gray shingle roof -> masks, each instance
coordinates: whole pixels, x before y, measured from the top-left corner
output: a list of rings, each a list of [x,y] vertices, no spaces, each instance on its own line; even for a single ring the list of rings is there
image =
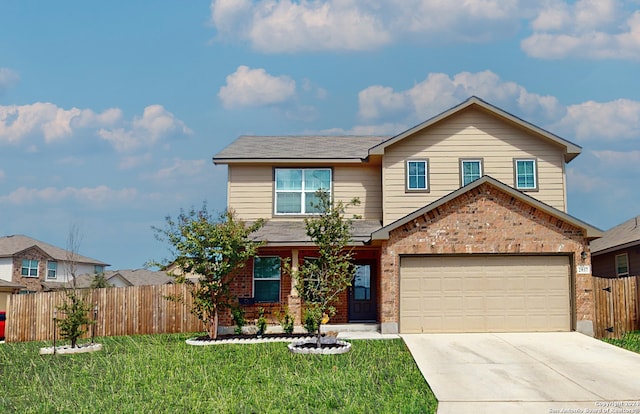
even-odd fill
[[[119,275],[128,281],[133,286],[160,285],[171,283],[175,280],[166,274],[166,272],[160,271],[153,271],[146,269],[125,269],[127,270],[108,271],[104,273],[107,280],[117,275]]]
[[[593,254],[601,254],[619,248],[640,244],[640,216],[637,216],[627,221],[604,232],[601,238],[591,242],[590,246]]]
[[[306,234],[306,229],[304,221],[289,221],[271,220],[266,222],[263,227],[251,235],[251,238],[255,240],[266,240],[268,245],[294,246],[301,245],[311,245],[312,241]],[[353,244],[362,244],[369,241],[373,232],[381,228],[381,222],[377,220],[354,220],[352,226],[352,236]]]
[[[296,159],[325,160],[340,159],[359,160],[366,159],[370,148],[389,138],[382,136],[241,136],[213,157],[214,163],[225,163],[230,161],[253,160]]]
[[[70,256],[70,252],[66,250],[49,244],[23,235],[9,235],[11,236],[0,237],[0,257],[10,257],[29,248],[36,246],[42,250],[53,259],[60,261],[66,261]],[[108,266],[108,264],[92,258],[80,255],[75,255],[77,262],[82,263],[94,264]]]

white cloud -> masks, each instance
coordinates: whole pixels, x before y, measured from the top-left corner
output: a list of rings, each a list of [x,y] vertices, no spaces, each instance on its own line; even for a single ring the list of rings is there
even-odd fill
[[[205,160],[192,160],[174,159],[173,164],[165,168],[160,169],[150,176],[150,178],[164,181],[177,178],[178,177],[186,177],[199,176],[202,172],[206,164]]]
[[[249,41],[256,50],[269,53],[282,53],[330,50],[368,50],[407,40],[419,42],[448,41],[480,42],[490,40],[508,33],[514,33],[518,27],[520,18],[531,14],[529,3],[521,0],[483,0],[459,2],[436,0],[374,0],[365,2],[354,0],[268,0],[251,2],[247,0],[213,0],[211,4],[211,20],[220,37],[238,38]]]
[[[395,132],[389,129],[390,125],[414,125],[456,105],[473,95],[477,96],[524,119],[570,140],[614,143],[622,143],[634,140],[640,141],[640,102],[627,99],[620,99],[608,102],[598,102],[590,101],[567,106],[562,105],[554,96],[535,94],[516,83],[503,80],[490,70],[476,73],[463,72],[450,76],[443,73],[430,73],[425,79],[406,90],[395,90],[389,86],[373,85],[359,92],[359,116],[369,124],[352,129],[383,134]]]
[[[98,131],[99,136],[113,145],[116,150],[120,152],[125,152],[134,150],[143,147],[148,147],[152,146],[164,138],[173,135],[188,135],[193,132],[182,121],[178,119],[161,105],[150,105],[145,108],[142,117],[135,117],[128,128],[117,128],[109,129],[103,128]]]
[[[405,114],[411,122],[421,121],[453,106],[473,95],[478,96],[493,104],[506,108],[515,107],[522,113],[528,116],[543,119],[555,119],[564,112],[556,97],[540,95],[528,92],[525,88],[513,82],[504,81],[496,74],[490,71],[484,71],[475,73],[462,72],[451,77],[443,73],[430,73],[425,80],[404,91],[396,91],[389,87],[375,85],[367,88],[359,93],[360,116],[366,120],[373,120],[386,117],[390,115],[397,119],[398,114]]]
[[[640,151],[636,150],[623,152],[607,150],[602,150],[600,151],[591,151],[597,159],[598,158],[607,169],[624,169],[628,170],[631,169],[640,170]]]
[[[635,139],[640,139],[640,102],[626,99],[620,99],[604,103],[589,101],[579,104],[568,106],[565,116],[552,126],[553,129],[570,132],[579,140],[596,140],[621,141]]]
[[[0,68],[0,93],[1,93],[18,82],[19,78],[18,73],[8,68]]]
[[[533,34],[521,42],[522,49],[531,56],[540,58],[553,59],[563,58],[568,56],[595,59],[640,59],[640,11],[623,10],[624,3],[617,0],[580,0],[571,4],[558,0],[547,2],[531,24]]]
[[[296,83],[290,78],[286,76],[273,76],[269,74],[263,69],[252,69],[246,66],[239,66],[233,74],[227,76],[225,86],[221,87],[218,96],[226,108],[233,108],[265,105],[282,103],[294,97],[296,92]]]
[[[119,121],[122,115],[120,110],[112,108],[97,114],[89,109],[83,109],[73,108],[66,110],[51,103],[36,102],[35,104],[0,106],[0,141],[13,142],[18,142],[26,137],[37,135],[44,136],[44,141],[48,143],[71,136],[76,128],[86,128],[111,125]]]
[[[40,189],[34,188],[21,187],[4,196],[0,196],[0,202],[20,205],[33,204],[37,204],[42,202],[51,203],[59,203],[69,199],[77,201],[84,202],[94,205],[102,205],[106,203],[121,202],[126,202],[134,200],[137,196],[137,190],[133,188],[128,188],[117,190],[102,185],[95,187],[84,187],[80,188],[72,187],[59,188],[55,187],[48,187]]]

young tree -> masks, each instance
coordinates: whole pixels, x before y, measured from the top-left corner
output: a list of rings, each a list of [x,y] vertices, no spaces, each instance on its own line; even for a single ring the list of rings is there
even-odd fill
[[[62,305],[56,307],[56,309],[66,316],[61,319],[57,319],[57,323],[60,328],[61,338],[70,340],[72,348],[77,347],[77,340],[87,331],[87,327],[95,322],[88,317],[92,307],[87,298],[77,287],[76,281],[77,273],[78,255],[80,243],[80,232],[77,224],[72,224],[70,228],[67,243],[67,251],[65,259],[65,265],[71,277],[71,288],[65,288],[66,299]]]
[[[170,217],[166,217],[166,225],[164,229],[153,227],[157,239],[170,244],[176,258],[172,261],[180,271],[175,275],[177,283],[189,283],[193,304],[191,312],[206,324],[209,337],[213,339],[217,338],[219,311],[230,307],[232,298],[228,289],[236,271],[244,266],[246,261],[255,255],[262,243],[248,239],[249,235],[263,226],[265,221],[259,220],[250,225],[236,218],[232,211],[226,211],[215,218],[207,209],[206,204],[199,210],[191,209],[188,213],[182,210],[175,220]],[[199,283],[194,284],[187,278],[191,275],[199,276]]]
[[[314,207],[319,214],[305,219],[306,233],[318,248],[319,258],[305,261],[293,275],[297,282],[299,293],[305,305],[306,317],[314,321],[313,326],[317,326],[317,346],[321,347],[321,334],[319,329],[324,315],[332,317],[337,311],[333,305],[341,293],[351,285],[355,270],[353,262],[353,249],[348,247],[351,238],[351,230],[352,220],[344,217],[346,208],[360,203],[356,197],[346,204],[341,201],[334,202],[328,193],[323,191],[317,191],[316,196],[318,203]]]

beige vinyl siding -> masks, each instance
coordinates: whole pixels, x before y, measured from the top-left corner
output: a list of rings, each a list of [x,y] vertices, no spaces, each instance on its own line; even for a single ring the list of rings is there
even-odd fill
[[[253,166],[249,165],[229,165],[228,176],[228,207],[234,209],[240,219],[247,220],[255,220],[261,218],[269,218],[272,216],[273,190],[273,170],[272,166],[266,165]]]
[[[350,200],[354,197],[358,197],[360,201],[360,205],[349,208],[347,212],[350,217],[353,214],[360,215],[363,219],[378,220],[382,220],[382,194],[380,165],[374,166],[364,165],[362,166],[342,166],[334,167],[334,195],[336,200],[342,200],[346,202]]]
[[[279,217],[273,215],[273,165],[229,165],[228,182],[228,207],[233,208],[242,220],[254,220],[260,218],[266,218]],[[338,200],[348,201],[355,197],[360,199],[361,204],[348,210],[349,215],[354,214],[360,215],[364,219],[382,219],[381,184],[380,165],[359,164],[357,165],[341,165],[335,166],[323,165],[322,168],[330,167],[332,171],[334,197]],[[308,166],[296,166],[302,168],[315,168]],[[278,166],[282,168],[288,168],[292,166]],[[293,219],[289,215],[288,220]]]
[[[483,159],[483,174],[488,175],[510,186],[514,186],[514,158],[536,159],[537,174],[539,191],[526,192],[531,196],[562,211],[566,211],[564,177],[564,160],[561,148],[536,136],[531,136],[521,129],[474,109],[469,109],[387,148],[383,160],[383,194],[384,226],[444,196],[460,187],[460,158]],[[405,163],[407,159],[420,159],[429,158],[429,174],[430,192],[414,194],[405,192]]]

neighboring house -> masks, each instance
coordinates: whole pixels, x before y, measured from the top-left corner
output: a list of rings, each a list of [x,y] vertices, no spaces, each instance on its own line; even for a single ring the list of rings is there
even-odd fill
[[[457,332],[578,331],[593,334],[593,296],[588,243],[602,234],[600,230],[567,214],[565,165],[581,153],[580,147],[474,97],[408,130],[391,137],[322,136],[240,137],[212,158],[214,163],[228,166],[228,206],[243,220],[269,219],[255,237],[267,241],[257,257],[240,271],[231,288],[251,312],[257,305],[274,310],[286,305],[299,319],[301,305],[294,282],[282,270],[282,262],[289,259],[294,267],[318,254],[305,233],[304,218],[313,215],[314,192],[319,189],[329,190],[334,199],[347,201],[357,196],[362,203],[347,212],[361,217],[354,222],[353,243],[357,268],[353,285],[337,304],[338,313],[330,323],[377,322],[382,333]],[[228,316],[222,323],[232,324]]]
[[[134,269],[130,270],[126,269],[122,270],[104,271],[104,278],[111,287],[119,287],[142,286],[170,284],[174,282],[174,278],[168,276],[166,272],[162,271],[153,271],[145,269]],[[94,281],[96,274],[83,274],[76,277],[76,288],[85,289],[90,288]],[[73,287],[71,281],[64,283],[46,283],[48,290],[55,290]]]
[[[132,270],[121,270],[105,272],[105,277],[108,283],[115,287],[142,286],[172,284],[175,279],[169,276],[163,271],[153,271],[145,269],[134,269]]]
[[[603,233],[602,238],[595,240],[591,243],[593,275],[599,277],[614,278],[640,275],[640,216],[637,216]]]
[[[10,236],[0,237],[0,280],[11,282],[24,286],[20,293],[29,293],[43,290],[46,283],[65,283],[72,279],[72,271],[77,275],[85,273],[102,273],[108,264],[34,239],[23,235],[12,235]]]

